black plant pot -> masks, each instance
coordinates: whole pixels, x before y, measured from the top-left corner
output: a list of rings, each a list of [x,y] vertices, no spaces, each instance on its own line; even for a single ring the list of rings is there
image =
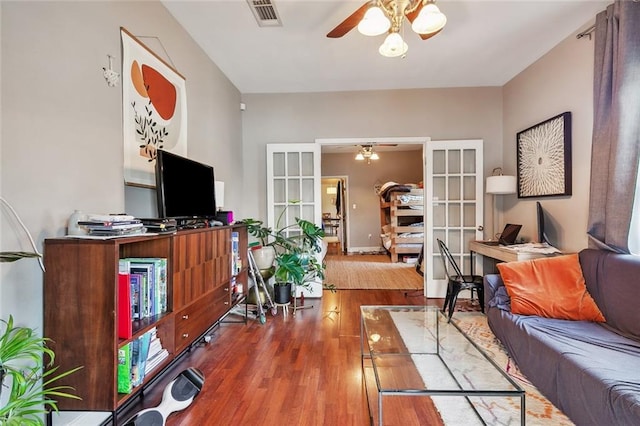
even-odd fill
[[[274,303],[281,304],[285,304],[290,302],[291,296],[291,290],[292,286],[291,282],[286,284],[274,284]]]

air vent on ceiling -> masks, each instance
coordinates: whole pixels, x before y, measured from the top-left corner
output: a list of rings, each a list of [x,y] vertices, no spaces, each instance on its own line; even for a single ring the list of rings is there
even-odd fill
[[[263,27],[282,26],[281,21],[274,4],[271,0],[247,0],[248,3],[254,15],[259,26]]]

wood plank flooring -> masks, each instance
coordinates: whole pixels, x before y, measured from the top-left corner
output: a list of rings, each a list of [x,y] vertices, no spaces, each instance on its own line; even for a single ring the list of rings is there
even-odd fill
[[[325,291],[322,299],[305,299],[304,304],[314,306],[284,317],[281,310],[275,317],[269,313],[264,325],[250,318],[247,324],[224,324],[215,330],[210,343],[197,346],[147,392],[140,402],[130,410],[129,415],[141,409],[159,405],[165,385],[185,368],[194,367],[200,369],[206,377],[203,390],[190,407],[169,417],[166,426],[189,425],[369,425],[370,420],[362,376],[360,352],[360,318],[359,309],[361,305],[400,305],[441,304],[442,300],[408,296],[401,290],[339,290],[335,293]],[[439,424],[437,414],[425,404],[419,404],[419,409],[411,409],[417,405],[413,398],[403,398],[400,404],[385,408],[385,425]]]

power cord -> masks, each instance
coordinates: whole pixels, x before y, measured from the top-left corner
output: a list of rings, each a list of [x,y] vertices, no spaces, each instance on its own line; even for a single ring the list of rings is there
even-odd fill
[[[45,268],[42,260],[43,256],[38,250],[34,241],[30,233],[25,225],[18,215],[14,208],[10,205],[8,201],[1,196],[0,195],[0,200],[9,210],[13,215],[26,234],[32,247],[34,253],[38,255],[38,262],[42,271],[45,272]]]

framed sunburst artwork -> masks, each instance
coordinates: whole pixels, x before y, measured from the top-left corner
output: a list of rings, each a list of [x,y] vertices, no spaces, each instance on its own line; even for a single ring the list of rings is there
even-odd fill
[[[565,112],[517,133],[517,176],[518,198],[557,196],[567,196],[572,194],[571,147],[571,112]]]

